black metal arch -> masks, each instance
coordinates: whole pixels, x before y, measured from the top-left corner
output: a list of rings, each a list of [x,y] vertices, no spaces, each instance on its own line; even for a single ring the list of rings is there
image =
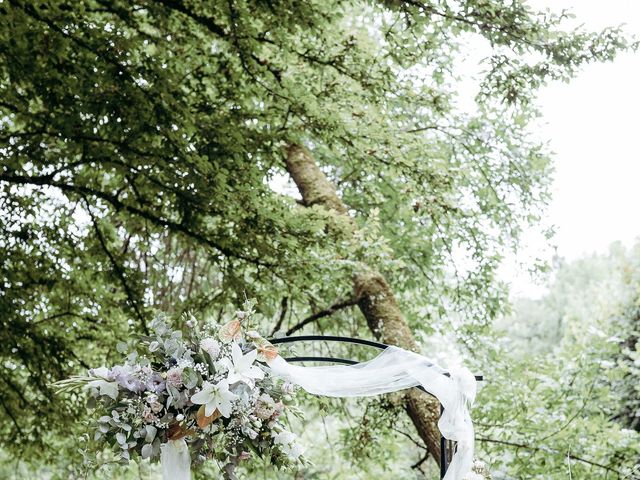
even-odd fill
[[[336,336],[310,335],[300,335],[302,336],[281,337],[268,340],[273,344],[282,344],[306,341],[327,341],[341,343],[349,343],[372,347],[376,348],[380,350],[385,350],[390,345],[375,341],[350,337]],[[296,356],[294,357],[284,358],[289,362],[312,362],[335,363],[350,365],[358,364],[359,362],[355,360],[335,357],[317,356]],[[440,441],[440,479],[444,478],[448,467],[447,442],[445,438],[441,436]],[[484,380],[483,375],[475,375],[476,382]],[[428,393],[422,386],[416,386],[416,388]],[[449,376],[448,371],[443,374]],[[443,408],[441,404],[441,414]]]

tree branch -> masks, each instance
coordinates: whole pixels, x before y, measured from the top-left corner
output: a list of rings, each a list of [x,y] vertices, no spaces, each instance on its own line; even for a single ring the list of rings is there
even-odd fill
[[[306,318],[286,331],[286,335],[288,336],[303,328],[305,326],[322,318],[329,316],[338,311],[349,307],[357,305],[359,299],[355,298],[350,298],[336,303],[333,305],[310,316]]]
[[[140,321],[143,330],[146,335],[149,335],[149,332],[145,316],[140,307],[139,300],[131,287],[127,281],[124,269],[117,261],[108,248],[104,237],[99,227],[96,219],[87,200],[85,198],[85,204],[93,225],[96,235],[103,250],[107,256],[111,264],[116,275],[120,281],[127,296],[128,302],[136,315]]]
[[[413,351],[418,351],[418,345],[408,324],[401,311],[392,289],[382,274],[364,263],[360,263],[358,270],[352,280],[358,306],[363,314],[372,333],[386,344],[393,345]],[[352,235],[357,228],[349,214],[347,207],[339,196],[336,189],[319,167],[310,152],[300,144],[291,144],[287,147],[285,159],[286,168],[296,184],[306,206],[318,205],[335,214],[343,223],[342,234]],[[425,443],[430,454],[438,461],[440,457],[440,433],[437,427],[439,412],[437,400],[415,389],[407,390],[404,397],[406,409],[421,438]]]
[[[274,326],[270,335],[271,336],[272,336],[277,332],[278,332],[281,326],[288,311],[288,296],[287,298],[286,296],[282,298],[281,303],[281,308],[279,318],[275,325]]]
[[[53,180],[52,175],[34,176],[24,176],[18,175],[0,174],[0,181],[5,181],[10,183],[46,186],[50,186],[58,188],[63,191],[75,193],[81,195],[90,195],[104,200],[117,210],[123,210],[146,219],[158,226],[182,233],[196,240],[200,243],[216,249],[225,256],[236,258],[261,266],[272,267],[277,265],[265,262],[256,257],[252,257],[235,252],[219,245],[203,234],[189,229],[184,224],[165,219],[152,214],[145,210],[126,203],[122,201],[114,195],[82,185],[78,185],[68,184]]]
[[[428,452],[424,454],[425,455],[410,467],[413,469],[421,469],[422,464],[429,458],[429,454]]]
[[[208,30],[222,38],[227,38],[229,35],[222,26],[218,25],[212,18],[197,14],[197,13],[187,8],[181,0],[157,0],[157,3],[161,4],[170,10],[174,10],[180,12],[193,20],[197,23],[207,28]]]
[[[511,442],[502,440],[492,439],[487,437],[477,436],[476,439],[481,442],[498,444],[517,448],[521,448],[536,452],[541,452],[548,455],[551,449],[545,448],[537,447],[522,443]],[[569,458],[590,465],[615,473],[618,475],[623,476],[623,472],[607,465],[605,465],[574,455],[568,452],[566,454],[557,450],[553,450],[552,452],[559,455],[564,455]]]
[[[3,407],[7,414],[14,424],[20,436],[20,437],[24,437],[24,434],[12,411],[11,411],[2,398],[0,398],[0,403]]]

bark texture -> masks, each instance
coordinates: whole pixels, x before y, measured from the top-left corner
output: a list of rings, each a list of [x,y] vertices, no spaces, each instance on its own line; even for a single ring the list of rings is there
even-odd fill
[[[385,343],[398,346],[408,350],[417,351],[417,345],[412,333],[398,305],[392,290],[385,278],[370,265],[362,265],[360,271],[354,275],[353,285],[358,305],[374,335]],[[300,192],[305,206],[319,205],[347,219],[349,228],[356,229],[349,216],[347,207],[338,195],[335,188],[320,169],[308,150],[301,146],[293,144],[288,147],[286,154],[286,166]],[[416,389],[409,389],[404,396],[405,407],[420,436],[433,458],[438,462],[440,457],[439,432],[437,425],[439,414],[438,402],[432,397]]]

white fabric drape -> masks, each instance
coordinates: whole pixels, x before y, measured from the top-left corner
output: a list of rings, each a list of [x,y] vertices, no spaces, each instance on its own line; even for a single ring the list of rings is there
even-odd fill
[[[191,480],[190,465],[191,461],[188,447],[184,439],[178,440],[171,440],[161,446],[161,461],[163,473],[163,480]]]
[[[475,399],[476,391],[475,377],[465,368],[449,369],[450,376],[446,376],[444,370],[428,359],[418,354],[396,347],[390,346],[372,360],[354,365],[339,365],[306,367],[291,364],[279,356],[272,360],[268,364],[273,373],[297,385],[312,394],[335,397],[358,397],[371,396],[398,391],[420,385],[439,400],[444,409],[438,424],[441,433],[446,438],[457,442],[457,450],[446,473],[445,480],[461,480],[472,470],[474,447],[474,431],[469,410]]]

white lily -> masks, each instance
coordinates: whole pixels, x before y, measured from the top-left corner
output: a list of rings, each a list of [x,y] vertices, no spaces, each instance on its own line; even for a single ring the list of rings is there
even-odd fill
[[[232,352],[232,362],[227,360],[228,374],[227,378],[230,384],[238,382],[243,382],[250,386],[253,386],[255,380],[264,378],[264,371],[253,364],[257,357],[258,351],[254,349],[243,356],[240,346],[236,343],[233,343],[231,348]]]
[[[201,391],[195,394],[191,397],[191,401],[195,404],[205,405],[205,417],[211,417],[217,408],[224,417],[229,417],[232,409],[232,402],[238,399],[239,396],[229,391],[229,381],[225,379],[214,385],[208,382],[204,383]]]

